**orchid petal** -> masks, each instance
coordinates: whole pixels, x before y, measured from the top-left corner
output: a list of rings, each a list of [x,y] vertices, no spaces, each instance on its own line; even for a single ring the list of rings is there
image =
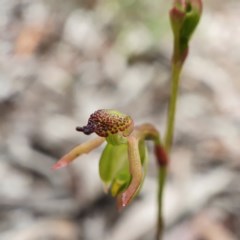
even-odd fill
[[[143,177],[141,160],[139,150],[139,141],[136,137],[132,136],[128,136],[128,148],[129,164],[131,176],[132,178],[130,184],[126,190],[118,196],[118,208],[120,209],[128,205],[139,189],[140,188]]]
[[[89,152],[98,147],[106,140],[103,138],[99,137],[94,139],[93,139],[86,142],[77,146],[74,148],[68,153],[61,158],[58,162],[53,165],[52,169],[54,169],[54,170],[62,168],[66,166],[76,159],[78,157],[83,154],[89,153]]]

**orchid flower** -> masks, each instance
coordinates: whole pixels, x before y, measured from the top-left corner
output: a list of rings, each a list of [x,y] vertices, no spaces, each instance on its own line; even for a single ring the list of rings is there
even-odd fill
[[[143,182],[147,170],[148,154],[145,142],[146,140],[150,140],[154,142],[155,154],[158,162],[160,166],[167,164],[167,156],[161,144],[159,132],[157,130],[152,124],[143,124],[138,126],[134,126],[134,122],[130,116],[124,114],[114,110],[103,109],[97,111],[90,115],[87,125],[82,127],[77,127],[76,130],[82,132],[87,135],[94,133],[98,135],[95,139],[83,143],[74,148],[57,162],[53,167],[53,169],[58,169],[67,166],[78,157],[83,154],[88,153],[98,147],[104,142],[106,141],[107,143],[100,158],[99,167],[99,174],[107,190],[113,197],[117,197],[117,205],[119,209],[127,206],[139,191]]]

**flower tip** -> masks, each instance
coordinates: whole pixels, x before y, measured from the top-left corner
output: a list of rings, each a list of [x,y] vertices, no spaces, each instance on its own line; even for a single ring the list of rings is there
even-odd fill
[[[123,198],[122,195],[120,195],[117,199],[117,207],[118,211],[120,211],[124,209],[127,205],[126,201],[125,203]]]
[[[52,170],[57,170],[67,166],[68,164],[66,160],[64,159],[62,160],[60,160],[52,166]]]
[[[117,197],[117,206],[118,210],[121,210],[127,206],[129,206],[127,205],[131,202],[133,195],[128,193],[129,192],[124,191],[126,192],[124,192]]]
[[[191,0],[192,7],[197,11],[200,13],[202,12],[203,4],[202,5],[202,0]]]
[[[76,127],[76,131],[78,131],[82,132],[87,135],[89,135],[94,132],[94,129],[90,126],[91,127],[87,126],[83,126],[85,127]]]
[[[185,16],[185,12],[181,10],[176,7],[173,7],[170,11],[169,13],[172,20],[179,21],[183,20]]]

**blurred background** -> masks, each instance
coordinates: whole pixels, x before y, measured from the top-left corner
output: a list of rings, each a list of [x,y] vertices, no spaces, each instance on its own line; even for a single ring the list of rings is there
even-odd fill
[[[157,208],[156,201],[156,176],[154,159],[151,154],[149,172],[140,195],[121,213],[117,212],[114,199],[105,194],[98,173],[98,164],[101,148],[79,159],[69,167],[58,171],[52,171],[51,166],[64,154],[74,146],[90,138],[75,131],[76,126],[86,124],[89,115],[98,109],[107,108],[117,109],[132,116],[136,123],[150,122],[155,124],[162,133],[165,127],[167,103],[169,96],[169,74],[172,45],[172,36],[168,19],[168,11],[172,1],[148,0],[0,0],[0,240],[154,240]],[[183,70],[177,116],[175,138],[164,202],[164,212],[166,223],[165,240],[240,240],[240,78],[240,0],[209,0],[204,2],[204,10],[201,22],[191,42],[190,54]]]

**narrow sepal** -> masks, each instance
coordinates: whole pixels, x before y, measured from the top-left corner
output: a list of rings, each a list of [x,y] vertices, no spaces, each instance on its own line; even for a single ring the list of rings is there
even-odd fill
[[[96,138],[88,141],[84,143],[79,145],[74,148],[68,153],[62,157],[59,161],[52,166],[52,170],[53,168],[54,170],[62,168],[68,165],[72,162],[78,157],[83,154],[89,153],[89,152],[98,147],[105,141],[105,139],[100,137],[98,137]]]
[[[131,177],[131,181],[127,189],[123,192],[117,197],[117,205],[119,210],[123,209],[122,208],[127,206],[131,201],[140,188],[142,180],[143,180],[143,172],[140,155],[139,150],[139,140],[134,137],[129,136],[128,141],[128,154],[130,170]]]

